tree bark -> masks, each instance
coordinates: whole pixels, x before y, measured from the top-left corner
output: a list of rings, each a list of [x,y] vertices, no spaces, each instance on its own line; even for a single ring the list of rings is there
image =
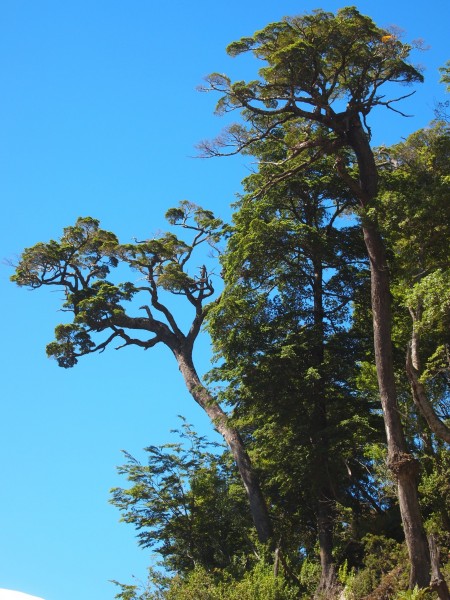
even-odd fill
[[[202,383],[196,371],[190,350],[182,348],[173,351],[188,390],[194,399],[208,415],[217,430],[225,440],[234,459],[248,497],[252,517],[260,542],[267,543],[273,541],[273,531],[268,511],[257,476],[254,470],[249,456],[245,449],[244,443],[238,431],[229,425],[227,416]]]
[[[422,588],[428,586],[430,574],[430,555],[420,510],[417,486],[418,463],[408,451],[398,408],[393,363],[391,330],[392,326],[389,272],[382,237],[375,222],[367,216],[366,209],[370,207],[377,194],[377,169],[370,145],[359,118],[354,118],[347,134],[347,138],[357,157],[360,175],[360,190],[359,199],[363,208],[362,227],[370,264],[374,344],[376,369],[387,440],[389,466],[397,481],[398,496],[405,537],[410,560],[410,587],[413,588],[417,585]]]
[[[430,588],[436,592],[441,600],[450,600],[450,592],[446,582],[440,570],[439,552],[435,538],[433,534],[431,534],[428,539],[431,558],[431,575]]]
[[[411,387],[413,400],[416,406],[426,421],[431,431],[447,443],[450,444],[450,429],[439,419],[427,397],[425,389],[419,378],[415,365],[413,350],[417,350],[416,344],[412,344],[408,347],[406,361],[406,371]]]
[[[322,493],[318,501],[317,518],[319,547],[321,568],[321,574],[318,586],[315,595],[316,598],[323,598],[330,599],[334,598],[338,589],[338,584],[335,564],[333,558],[332,552],[333,548],[333,530],[334,520],[333,513],[334,503]]]

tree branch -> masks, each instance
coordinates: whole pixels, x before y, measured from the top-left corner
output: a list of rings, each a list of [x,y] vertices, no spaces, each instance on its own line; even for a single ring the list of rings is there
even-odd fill
[[[412,356],[411,343],[407,346],[406,363],[406,371],[411,387],[414,403],[426,421],[432,432],[450,445],[450,428],[443,423],[436,414],[432,406],[427,397],[425,389],[418,376],[418,373],[414,367],[412,361]]]

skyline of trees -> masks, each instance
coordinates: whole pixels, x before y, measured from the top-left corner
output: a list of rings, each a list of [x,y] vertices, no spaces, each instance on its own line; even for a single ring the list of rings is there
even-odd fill
[[[102,351],[112,344],[150,349],[162,342],[172,351],[191,396],[205,411],[229,448],[220,458],[204,453],[198,437],[189,429],[193,455],[190,464],[180,445],[149,449],[149,467],[139,466],[131,456],[121,471],[135,484],[130,490],[115,489],[113,501],[140,532],[144,545],[159,545],[163,565],[176,573],[173,580],[164,580],[160,592],[147,592],[141,598],[184,598],[198,569],[213,574],[217,595],[251,584],[248,573],[258,573],[274,598],[335,597],[344,585],[357,581],[367,594],[379,585],[388,566],[368,567],[382,547],[391,548],[396,558],[388,567],[404,570],[405,558],[392,544],[406,542],[409,589],[430,587],[443,599],[450,597],[434,546],[449,546],[450,509],[445,481],[449,471],[448,335],[450,316],[448,263],[449,191],[449,129],[440,121],[390,148],[372,148],[369,116],[376,106],[401,113],[399,102],[410,94],[388,97],[379,90],[383,85],[420,83],[422,76],[407,60],[412,48],[350,6],[334,14],[320,11],[271,24],[251,37],[229,44],[229,55],[251,52],[264,63],[259,80],[232,83],[225,75],[211,74],[207,89],[221,92],[217,112],[240,111],[241,120],[201,147],[206,157],[243,153],[257,158],[257,170],[243,181],[244,193],[236,204],[232,223],[226,226],[209,211],[185,201],[165,214],[170,225],[191,235],[182,239],[170,231],[150,240],[124,244],[90,217],[81,218],[57,240],[25,249],[12,280],[25,287],[57,286],[66,290],[65,311],[73,314],[73,322],[60,324],[46,352],[63,367],[73,367],[81,356]],[[216,397],[199,378],[192,358],[193,345],[205,322],[211,336],[218,366],[209,373],[207,382],[221,385]],[[190,268],[191,259],[204,245],[215,248],[222,239],[227,243],[220,256],[224,289],[216,295],[209,264]],[[212,542],[214,515],[235,533],[231,545]],[[181,296],[194,315],[184,332],[170,304]],[[253,534],[240,496],[232,493],[239,474],[259,540]],[[175,509],[166,515],[157,500],[162,490]],[[135,587],[123,586],[118,598],[138,598]],[[125,265],[142,279],[122,281]],[[302,573],[309,568],[313,589]],[[155,489],[154,473],[161,476]]]

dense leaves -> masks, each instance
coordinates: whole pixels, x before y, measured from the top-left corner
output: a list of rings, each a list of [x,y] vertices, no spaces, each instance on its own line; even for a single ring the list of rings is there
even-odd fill
[[[412,46],[401,42],[395,32],[381,29],[354,7],[347,7],[334,14],[319,10],[307,15],[287,18],[280,22],[270,24],[262,30],[229,45],[228,52],[233,56],[249,51],[268,65],[259,69],[260,79],[249,82],[240,81],[233,83],[226,76],[216,73],[209,76],[207,90],[215,90],[222,94],[216,109],[220,113],[243,108],[243,115],[250,128],[233,125],[214,142],[202,145],[206,154],[213,155],[251,149],[263,137],[270,136],[278,124],[301,118],[308,123],[318,126],[316,140],[309,136],[298,138],[288,160],[295,159],[303,148],[320,147],[336,148],[347,145],[346,132],[355,116],[361,115],[365,118],[375,106],[380,105],[396,111],[395,104],[400,98],[387,99],[379,89],[387,83],[409,84],[423,79],[421,73],[407,61]]]
[[[164,560],[164,566],[172,571],[184,574],[200,566],[207,570],[231,568],[238,557],[250,554],[252,547],[251,524],[246,506],[245,496],[235,473],[217,451],[184,422],[178,442],[158,447],[153,446],[146,448],[147,464],[143,465],[127,453],[127,464],[119,468],[119,473],[125,475],[132,486],[128,489],[114,488],[111,502],[122,512],[124,521],[133,524],[138,531],[139,544],[157,551]]]

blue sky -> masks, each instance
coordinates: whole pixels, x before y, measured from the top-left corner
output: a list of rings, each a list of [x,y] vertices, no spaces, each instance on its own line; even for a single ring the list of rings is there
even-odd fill
[[[345,5],[340,2],[230,0],[225,4],[200,0],[192,3],[106,0],[0,0],[0,196],[2,203],[0,226],[0,280],[3,321],[1,341],[2,391],[0,430],[0,587],[20,590],[49,600],[112,599],[116,591],[109,579],[130,582],[132,574],[143,578],[151,554],[136,547],[133,528],[118,522],[119,514],[108,502],[110,487],[126,483],[117,477],[115,467],[122,462],[121,448],[141,458],[143,447],[169,441],[169,430],[178,426],[177,414],[183,414],[202,433],[212,432],[210,425],[185,391],[173,357],[162,347],[146,353],[128,349],[84,358],[73,370],[63,370],[45,356],[45,345],[53,339],[53,327],[62,320],[59,310],[61,293],[47,290],[31,292],[9,284],[10,265],[25,247],[57,236],[80,215],[100,218],[103,227],[116,232],[123,241],[146,238],[165,226],[163,212],[185,198],[211,209],[228,220],[232,201],[249,169],[244,159],[194,160],[196,142],[216,135],[225,122],[212,115],[216,97],[195,91],[205,75],[216,70],[237,79],[248,77],[257,68],[250,58],[229,59],[224,50],[228,43],[286,15],[306,12],[318,7],[333,11]],[[432,120],[434,103],[444,97],[437,70],[447,59],[448,0],[357,2],[358,9],[374,18],[380,26],[395,24],[406,30],[406,39],[422,37],[431,48],[414,59],[425,66],[426,82],[402,108],[416,116],[406,119],[387,111],[377,113],[371,121],[376,144],[392,144]],[[200,372],[208,370],[209,342],[203,339],[197,354]]]

